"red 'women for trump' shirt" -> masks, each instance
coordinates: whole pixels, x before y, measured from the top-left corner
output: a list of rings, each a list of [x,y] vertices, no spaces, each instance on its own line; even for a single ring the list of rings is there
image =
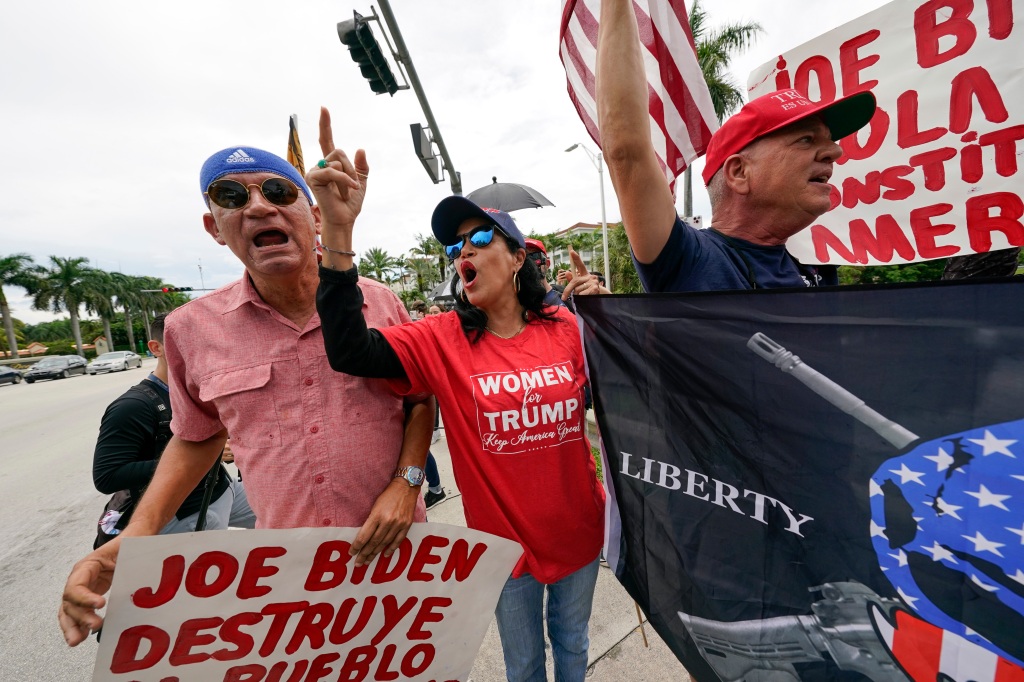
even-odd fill
[[[583,352],[575,319],[561,307],[556,321],[532,321],[519,335],[506,340],[487,333],[471,345],[454,312],[433,316],[419,322],[380,329],[406,369],[408,380],[392,380],[393,387],[403,393],[433,392],[441,407],[457,485],[462,493],[467,526],[519,542],[525,554],[513,571],[514,578],[527,573],[546,585],[557,581],[596,559],[602,545],[605,493],[597,478],[585,430],[583,384]]]

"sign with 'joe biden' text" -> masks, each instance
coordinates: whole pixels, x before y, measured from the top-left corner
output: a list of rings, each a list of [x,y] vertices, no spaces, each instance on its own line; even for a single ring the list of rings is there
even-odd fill
[[[439,524],[414,524],[398,550],[390,557],[379,556],[372,562],[356,568],[349,551],[358,529],[311,529],[208,532],[158,537],[126,538],[121,549],[93,677],[94,681],[182,682],[189,679],[234,682],[268,682],[286,680],[411,680],[443,682],[467,679],[493,613],[501,589],[522,551],[517,543],[473,530]]]
[[[787,243],[790,251],[802,262],[861,265],[896,264],[1024,246],[1024,171],[1019,167],[1024,148],[1024,67],[1019,55],[1024,28],[1016,21],[1024,12],[1024,0],[897,0],[770,60],[752,73],[748,85],[751,99],[776,90],[797,89],[814,101],[830,101],[868,89],[875,94],[879,108],[868,126],[840,142],[844,152],[831,179],[832,210]]]

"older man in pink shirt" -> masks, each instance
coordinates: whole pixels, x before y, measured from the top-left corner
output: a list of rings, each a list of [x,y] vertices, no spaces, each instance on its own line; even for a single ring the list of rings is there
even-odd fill
[[[328,365],[315,300],[318,283],[316,238],[320,231],[320,213],[302,177],[281,157],[250,147],[231,147],[211,156],[201,170],[201,186],[210,211],[203,216],[205,230],[246,265],[241,280],[191,302],[169,316],[165,333],[175,436],[165,450],[151,484],[121,537],[156,534],[219,456],[228,434],[259,527],[362,526],[352,549],[358,565],[398,548],[412,522],[426,520],[419,486],[433,428],[434,400],[427,396],[408,402],[389,391],[383,381],[361,379],[333,372]],[[74,646],[103,624],[98,614],[111,581],[120,542],[118,537],[78,562],[69,576],[58,616],[67,643]],[[409,320],[403,306],[390,289],[370,280],[360,279],[368,325],[384,327]],[[365,193],[367,177],[349,192]]]

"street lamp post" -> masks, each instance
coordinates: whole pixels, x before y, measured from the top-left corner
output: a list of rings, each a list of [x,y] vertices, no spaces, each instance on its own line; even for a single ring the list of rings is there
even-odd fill
[[[599,175],[601,206],[601,216],[604,264],[604,274],[607,288],[612,291],[612,275],[609,263],[609,250],[606,217],[604,184],[603,179],[603,157],[601,151],[595,154],[585,146],[580,143],[575,143],[564,151],[570,152],[578,148],[582,149],[587,155],[597,170]]]

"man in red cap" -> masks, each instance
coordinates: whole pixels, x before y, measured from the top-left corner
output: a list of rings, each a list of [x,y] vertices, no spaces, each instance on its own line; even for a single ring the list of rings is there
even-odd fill
[[[834,163],[843,153],[836,141],[868,124],[875,110],[874,95],[864,91],[829,103],[813,103],[796,90],[776,91],[753,100],[716,131],[708,147],[703,177],[709,193],[713,215],[709,230],[698,230],[678,219],[673,197],[650,138],[647,83],[633,9],[629,0],[602,1],[597,60],[597,104],[602,146],[641,283],[648,292],[689,291],[808,286],[824,283],[813,268],[804,271],[785,249],[786,239],[807,227],[830,208],[830,180]]]
[[[564,305],[561,296],[562,292],[554,288],[548,280],[548,273],[550,265],[550,261],[544,243],[538,239],[527,238],[525,240],[527,257],[534,262],[541,274],[541,280],[546,292],[544,300],[545,305],[556,306]]]

